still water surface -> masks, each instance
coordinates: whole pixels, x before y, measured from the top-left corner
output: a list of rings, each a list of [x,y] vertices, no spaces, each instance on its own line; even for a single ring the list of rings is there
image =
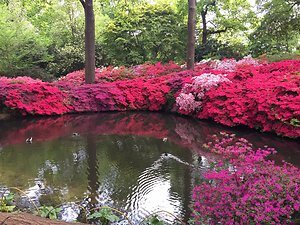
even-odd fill
[[[279,151],[276,161],[286,160],[299,167],[300,163],[300,145],[299,140],[289,140],[248,130],[229,129],[225,127],[172,115],[153,113],[106,113],[86,115],[69,115],[61,117],[5,121],[0,123],[0,192],[5,190],[9,187],[17,187],[24,191],[38,205],[62,205],[64,210],[61,216],[65,220],[75,220],[81,209],[72,203],[76,202],[88,209],[103,205],[114,207],[127,214],[130,219],[136,224],[151,213],[160,210],[165,210],[179,217],[184,221],[188,220],[190,214],[189,207],[193,181],[196,175],[194,169],[197,164],[199,157],[211,158],[216,157],[204,150],[202,145],[210,140],[211,136],[222,131],[234,133],[249,140],[256,147],[267,145],[274,147]],[[32,207],[31,203],[24,198],[19,198],[18,204]],[[171,224],[175,224],[172,217],[164,213],[163,218]],[[31,144],[24,141],[29,137],[34,137]]]

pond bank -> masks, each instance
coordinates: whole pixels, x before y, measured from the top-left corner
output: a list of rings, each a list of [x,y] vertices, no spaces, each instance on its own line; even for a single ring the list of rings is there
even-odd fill
[[[3,225],[17,225],[15,224],[22,225],[70,225],[75,224],[75,223],[69,223],[62,221],[52,220],[33,215],[28,213],[20,212],[16,212],[12,213],[0,213],[0,224]],[[85,225],[82,223],[77,223],[76,221],[76,224],[77,225]]]

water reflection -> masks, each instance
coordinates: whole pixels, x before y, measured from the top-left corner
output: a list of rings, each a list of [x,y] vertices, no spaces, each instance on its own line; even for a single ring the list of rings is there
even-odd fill
[[[230,131],[249,140],[257,147],[268,145],[276,148],[279,152],[279,159],[284,159],[300,166],[300,145],[298,141],[292,141],[247,130],[230,129],[220,126],[175,116],[155,113],[109,113],[86,115],[70,115],[62,117],[5,121],[0,124],[0,171],[5,171],[0,173],[0,188],[16,186],[25,191],[37,204],[49,204],[53,205],[62,204],[64,209],[62,217],[66,220],[72,220],[82,213],[80,208],[73,203],[78,203],[89,209],[103,205],[115,207],[124,212],[135,222],[139,221],[151,212],[162,209],[173,213],[187,222],[190,214],[189,210],[190,198],[193,180],[192,165],[199,164],[200,170],[205,169],[206,158],[216,157],[202,148],[203,143],[208,142],[211,136],[222,131]],[[27,145],[25,141],[29,137],[33,137],[33,143]],[[173,224],[173,218],[166,216],[166,220]]]

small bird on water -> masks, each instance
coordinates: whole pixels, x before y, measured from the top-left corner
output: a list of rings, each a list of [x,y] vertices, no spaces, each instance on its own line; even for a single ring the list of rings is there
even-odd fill
[[[79,133],[74,132],[72,135],[73,137],[80,136]]]
[[[26,139],[26,143],[30,143],[31,144],[32,143],[32,139],[34,138],[31,137]]]
[[[164,139],[163,137],[163,142],[168,142],[166,141],[168,140],[166,136]]]

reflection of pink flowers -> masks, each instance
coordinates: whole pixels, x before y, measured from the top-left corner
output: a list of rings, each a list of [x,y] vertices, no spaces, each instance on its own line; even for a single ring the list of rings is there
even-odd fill
[[[204,178],[199,185],[195,186],[193,192],[193,216],[198,223],[218,224],[216,223],[227,224],[290,224],[292,216],[294,212],[299,211],[300,197],[300,170],[297,168],[287,163],[282,166],[275,165],[273,161],[267,160],[267,156],[274,153],[274,149],[268,148],[254,150],[248,142],[244,139],[238,140],[224,133],[222,139],[215,136],[215,140],[207,145],[209,149],[225,156],[225,160],[212,163],[213,167],[204,173]]]

